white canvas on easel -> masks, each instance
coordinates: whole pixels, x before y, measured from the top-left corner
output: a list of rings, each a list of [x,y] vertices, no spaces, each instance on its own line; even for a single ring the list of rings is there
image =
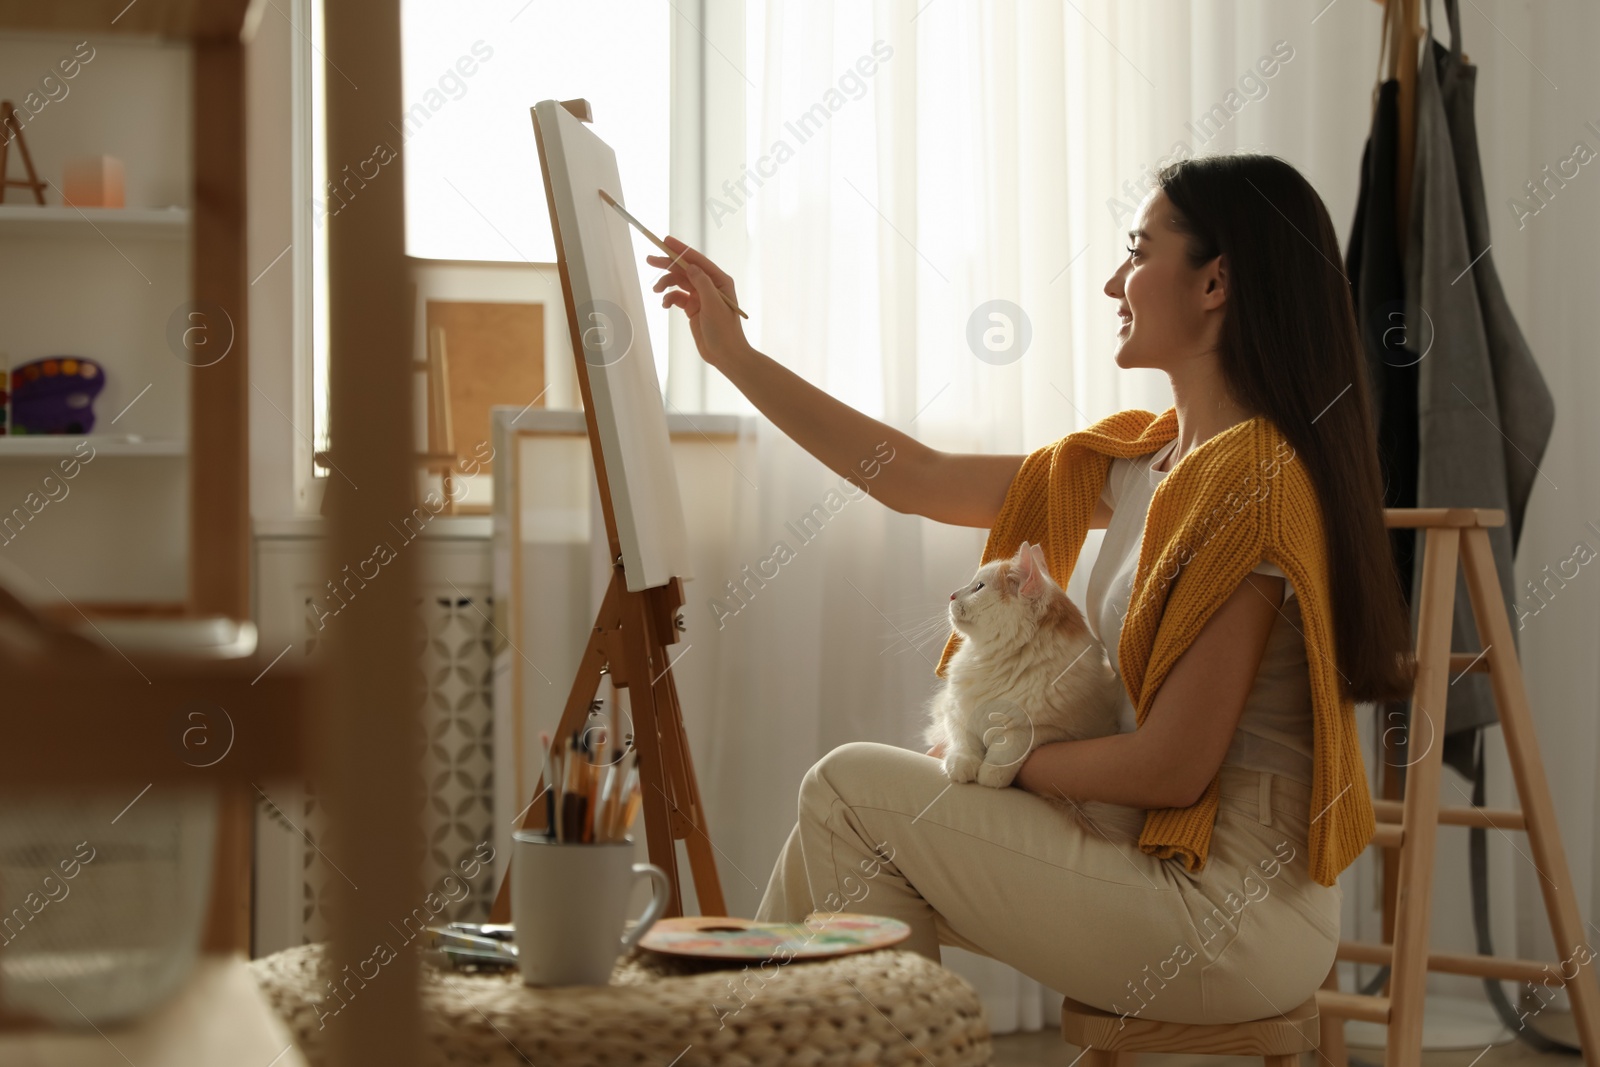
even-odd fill
[[[686,530],[663,402],[645,327],[643,298],[627,223],[600,195],[601,189],[621,203],[615,154],[583,124],[591,115],[586,101],[543,101],[533,108],[533,125],[548,202],[586,427],[600,495],[611,574],[577,667],[550,750],[588,730],[603,676],[628,695],[630,733],[614,712],[607,724],[609,737],[632,748],[638,771],[638,793],[651,862],[663,870],[670,888],[665,915],[683,915],[677,846],[683,844],[693,876],[697,904],[705,914],[724,915],[725,903],[668,650],[683,634],[683,581],[691,572]],[[523,829],[548,829],[554,800],[541,773],[539,787],[514,821]],[[503,877],[490,914],[495,923],[509,919],[510,878]],[[581,840],[587,828],[571,824],[561,831],[562,839]]]
[[[685,524],[659,381],[656,373],[630,231],[626,221],[597,195],[601,188],[625,205],[614,151],[563,105],[548,99],[534,106],[549,161],[549,190],[577,316],[628,590],[637,591],[692,577]]]

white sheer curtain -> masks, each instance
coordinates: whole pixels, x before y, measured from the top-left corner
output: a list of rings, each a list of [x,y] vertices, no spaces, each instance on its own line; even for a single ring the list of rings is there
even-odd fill
[[[834,5],[772,1],[744,7],[709,3],[702,27],[681,10],[676,30],[706,40],[705,249],[737,278],[753,344],[843,400],[942,449],[1024,453],[1123,407],[1163,408],[1171,399],[1163,376],[1113,366],[1114,304],[1100,289],[1123,255],[1129,219],[1156,164],[1178,151],[1270,150],[1297,165],[1320,191],[1342,236],[1349,231],[1377,61],[1381,8],[1374,4],[969,3],[959,0]],[[975,568],[985,531],[946,527],[862,500],[829,505],[839,479],[760,419],[754,435],[724,455],[737,471],[725,562],[687,585],[693,653],[678,673],[731,913],[751,915],[794,817],[800,777],[819,756],[851,739],[917,746],[949,591]],[[1464,14],[1473,60],[1484,67],[1478,120],[1494,205],[1522,183],[1493,146],[1512,138],[1531,176],[1582,126],[1544,113],[1543,84],[1486,18],[1492,17],[1539,59],[1566,56],[1568,76],[1594,78],[1548,16],[1478,15]],[[1540,726],[1584,908],[1591,904],[1595,680],[1545,681],[1530,682],[1579,705]],[[945,959],[981,989],[995,1032],[1054,1026],[1060,997],[1005,966],[948,949]],[[1546,942],[1533,875],[1496,878],[1498,951],[1538,953]],[[1557,322],[1531,323],[1529,273],[1505,281],[1556,387],[1593,310],[1571,311]],[[968,344],[970,317],[991,299],[1022,308],[1032,340],[1019,357]],[[1589,219],[1589,248],[1552,225],[1510,254],[1521,267],[1540,246],[1593,281],[1593,192],[1586,203],[1568,203],[1574,227]],[[1345,877],[1349,935],[1373,938],[1369,859]],[[1524,545],[1562,543],[1583,509],[1549,512],[1536,496]],[[1435,928],[1454,951],[1472,950],[1465,900],[1441,908]],[[721,376],[706,373],[701,401],[709,411],[751,411]],[[1466,872],[1465,840],[1441,854],[1441,883],[1459,885]],[[1593,584],[1568,596],[1594,644]],[[749,581],[781,540],[794,552],[770,580]],[[806,541],[792,524],[821,503],[830,518]],[[1553,753],[1572,736],[1592,776],[1586,778]],[[1595,476],[1567,464],[1571,483],[1593,511]],[[692,349],[674,351],[676,382],[699,380]],[[1518,863],[1509,843],[1494,842],[1496,860]],[[745,19],[742,51],[726,22]],[[1533,144],[1529,114],[1550,134]],[[725,583],[745,583],[742,603]]]

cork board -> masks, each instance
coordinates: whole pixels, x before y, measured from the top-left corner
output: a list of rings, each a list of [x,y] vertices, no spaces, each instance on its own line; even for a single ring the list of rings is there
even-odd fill
[[[490,407],[494,405],[528,405],[544,392],[544,306],[539,303],[430,300],[425,301],[426,330],[429,335],[436,327],[444,329],[448,368],[450,406],[455,452],[461,458],[473,457],[480,446],[490,440]],[[484,471],[492,469],[492,464],[482,463]]]

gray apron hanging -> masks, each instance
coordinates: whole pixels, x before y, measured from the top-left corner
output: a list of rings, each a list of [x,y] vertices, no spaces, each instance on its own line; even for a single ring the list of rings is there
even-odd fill
[[[1508,493],[1508,522],[1513,553],[1518,543],[1528,501],[1536,480],[1542,477],[1536,467],[1547,447],[1554,421],[1553,399],[1505,297],[1491,251],[1478,260],[1469,275],[1476,287],[1498,407]],[[1432,45],[1439,71],[1442,104],[1448,124],[1469,250],[1476,257],[1492,241],[1474,115],[1477,68],[1464,62],[1460,50],[1459,9],[1456,0],[1446,0],[1445,8],[1452,39],[1449,50]]]
[[[1488,236],[1470,231],[1462,184],[1479,212],[1472,229],[1487,230],[1474,132],[1454,144],[1443,79],[1448,80],[1449,100],[1464,131],[1472,129],[1472,72],[1460,59],[1458,33],[1448,51],[1432,39],[1431,0],[1428,7],[1429,36],[1418,65],[1412,199],[1404,270],[1410,340],[1418,349],[1418,447],[1417,506],[1499,508],[1518,522],[1549,434],[1550,396],[1508,312],[1496,278],[1488,286],[1499,307],[1486,316],[1476,272],[1485,269],[1492,253],[1472,239]],[[1445,738],[1413,738],[1417,744],[1442,743],[1444,760],[1466,777],[1473,773],[1476,731],[1498,720],[1486,675],[1470,674],[1452,680],[1445,715]],[[1488,531],[1507,612],[1515,619],[1510,525]],[[1480,648],[1463,577],[1458,576],[1451,650],[1474,652]],[[1507,442],[1506,414],[1526,420],[1530,412],[1535,418],[1512,427],[1522,438]],[[1512,470],[1523,493],[1513,510]],[[1417,599],[1420,574],[1413,579],[1413,606]],[[1468,162],[1458,170],[1458,153]]]

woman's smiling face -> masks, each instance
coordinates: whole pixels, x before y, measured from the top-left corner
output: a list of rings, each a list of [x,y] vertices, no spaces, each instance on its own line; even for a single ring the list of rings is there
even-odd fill
[[[1119,367],[1171,370],[1184,359],[1215,349],[1220,330],[1226,275],[1220,257],[1195,269],[1189,265],[1186,254],[1187,236],[1172,224],[1174,209],[1163,191],[1157,189],[1144,199],[1129,236],[1129,254],[1104,286],[1104,293],[1118,301],[1120,322],[1115,360]]]

